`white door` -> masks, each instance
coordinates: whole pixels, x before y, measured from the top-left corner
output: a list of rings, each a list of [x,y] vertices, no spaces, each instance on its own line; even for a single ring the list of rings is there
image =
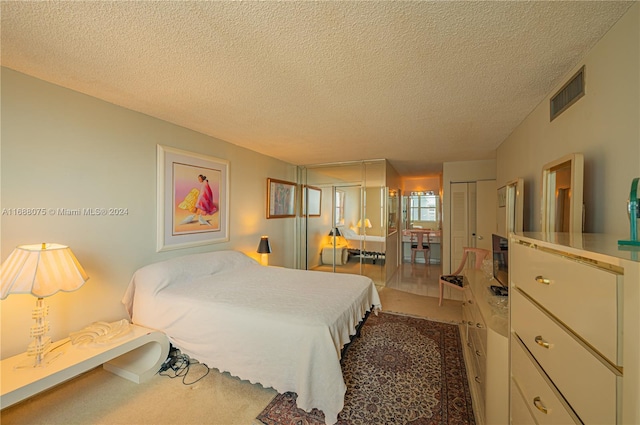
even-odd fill
[[[456,270],[462,259],[464,247],[476,247],[491,250],[491,235],[497,231],[496,211],[497,199],[496,180],[488,180],[486,181],[455,183],[451,183],[451,251],[450,255],[452,272]],[[468,266],[474,266],[472,261]]]
[[[456,270],[461,261],[463,253],[463,247],[470,246],[469,211],[470,213],[469,202],[469,184],[465,182],[463,183],[451,183],[451,206],[450,210],[451,216],[450,255],[451,261],[451,272]]]
[[[477,248],[485,249],[491,252],[492,248],[492,234],[497,232],[497,222],[496,215],[497,195],[496,180],[488,180],[486,181],[480,181],[476,182],[477,193],[476,200],[476,226],[475,243]]]

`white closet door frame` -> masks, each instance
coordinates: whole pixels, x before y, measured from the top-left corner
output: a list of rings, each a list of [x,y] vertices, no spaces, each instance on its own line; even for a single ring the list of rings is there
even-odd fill
[[[469,183],[464,182],[462,183],[451,183],[451,197],[450,220],[451,226],[450,235],[450,263],[452,271],[456,269],[460,263],[463,253],[463,248],[470,245],[469,210]]]

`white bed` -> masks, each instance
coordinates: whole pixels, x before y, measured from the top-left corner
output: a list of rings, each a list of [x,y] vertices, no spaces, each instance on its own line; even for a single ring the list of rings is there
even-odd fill
[[[343,236],[347,241],[349,252],[356,255],[360,255],[369,256],[375,259],[380,258],[384,259],[386,251],[385,244],[387,239],[383,236],[363,235],[358,235],[355,231],[347,227],[341,229]]]
[[[357,275],[329,273],[260,266],[256,261],[237,251],[220,251],[181,257],[143,267],[134,274],[123,301],[134,323],[165,332],[172,343],[184,353],[211,367],[249,381],[273,388],[282,393],[289,391],[297,392],[297,406],[307,411],[317,408],[324,412],[327,424],[334,424],[343,406],[346,389],[340,365],[341,349],[355,332],[358,324],[368,311],[380,308],[380,300],[374,284],[369,278]]]

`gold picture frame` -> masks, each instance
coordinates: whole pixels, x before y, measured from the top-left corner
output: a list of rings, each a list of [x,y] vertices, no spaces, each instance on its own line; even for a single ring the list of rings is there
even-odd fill
[[[305,186],[304,197],[302,207],[302,215],[305,215],[309,217],[317,217],[321,216],[322,189],[312,186]]]
[[[278,218],[287,218],[296,216],[297,194],[297,184],[292,182],[271,178],[267,178],[267,202],[266,217],[267,219]]]

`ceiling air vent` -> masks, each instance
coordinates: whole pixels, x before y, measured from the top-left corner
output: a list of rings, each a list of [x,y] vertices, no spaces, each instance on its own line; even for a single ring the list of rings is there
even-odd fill
[[[585,72],[585,68],[583,65],[578,72],[550,99],[550,121],[554,120],[559,115],[567,109],[585,94],[585,80],[584,76]]]

